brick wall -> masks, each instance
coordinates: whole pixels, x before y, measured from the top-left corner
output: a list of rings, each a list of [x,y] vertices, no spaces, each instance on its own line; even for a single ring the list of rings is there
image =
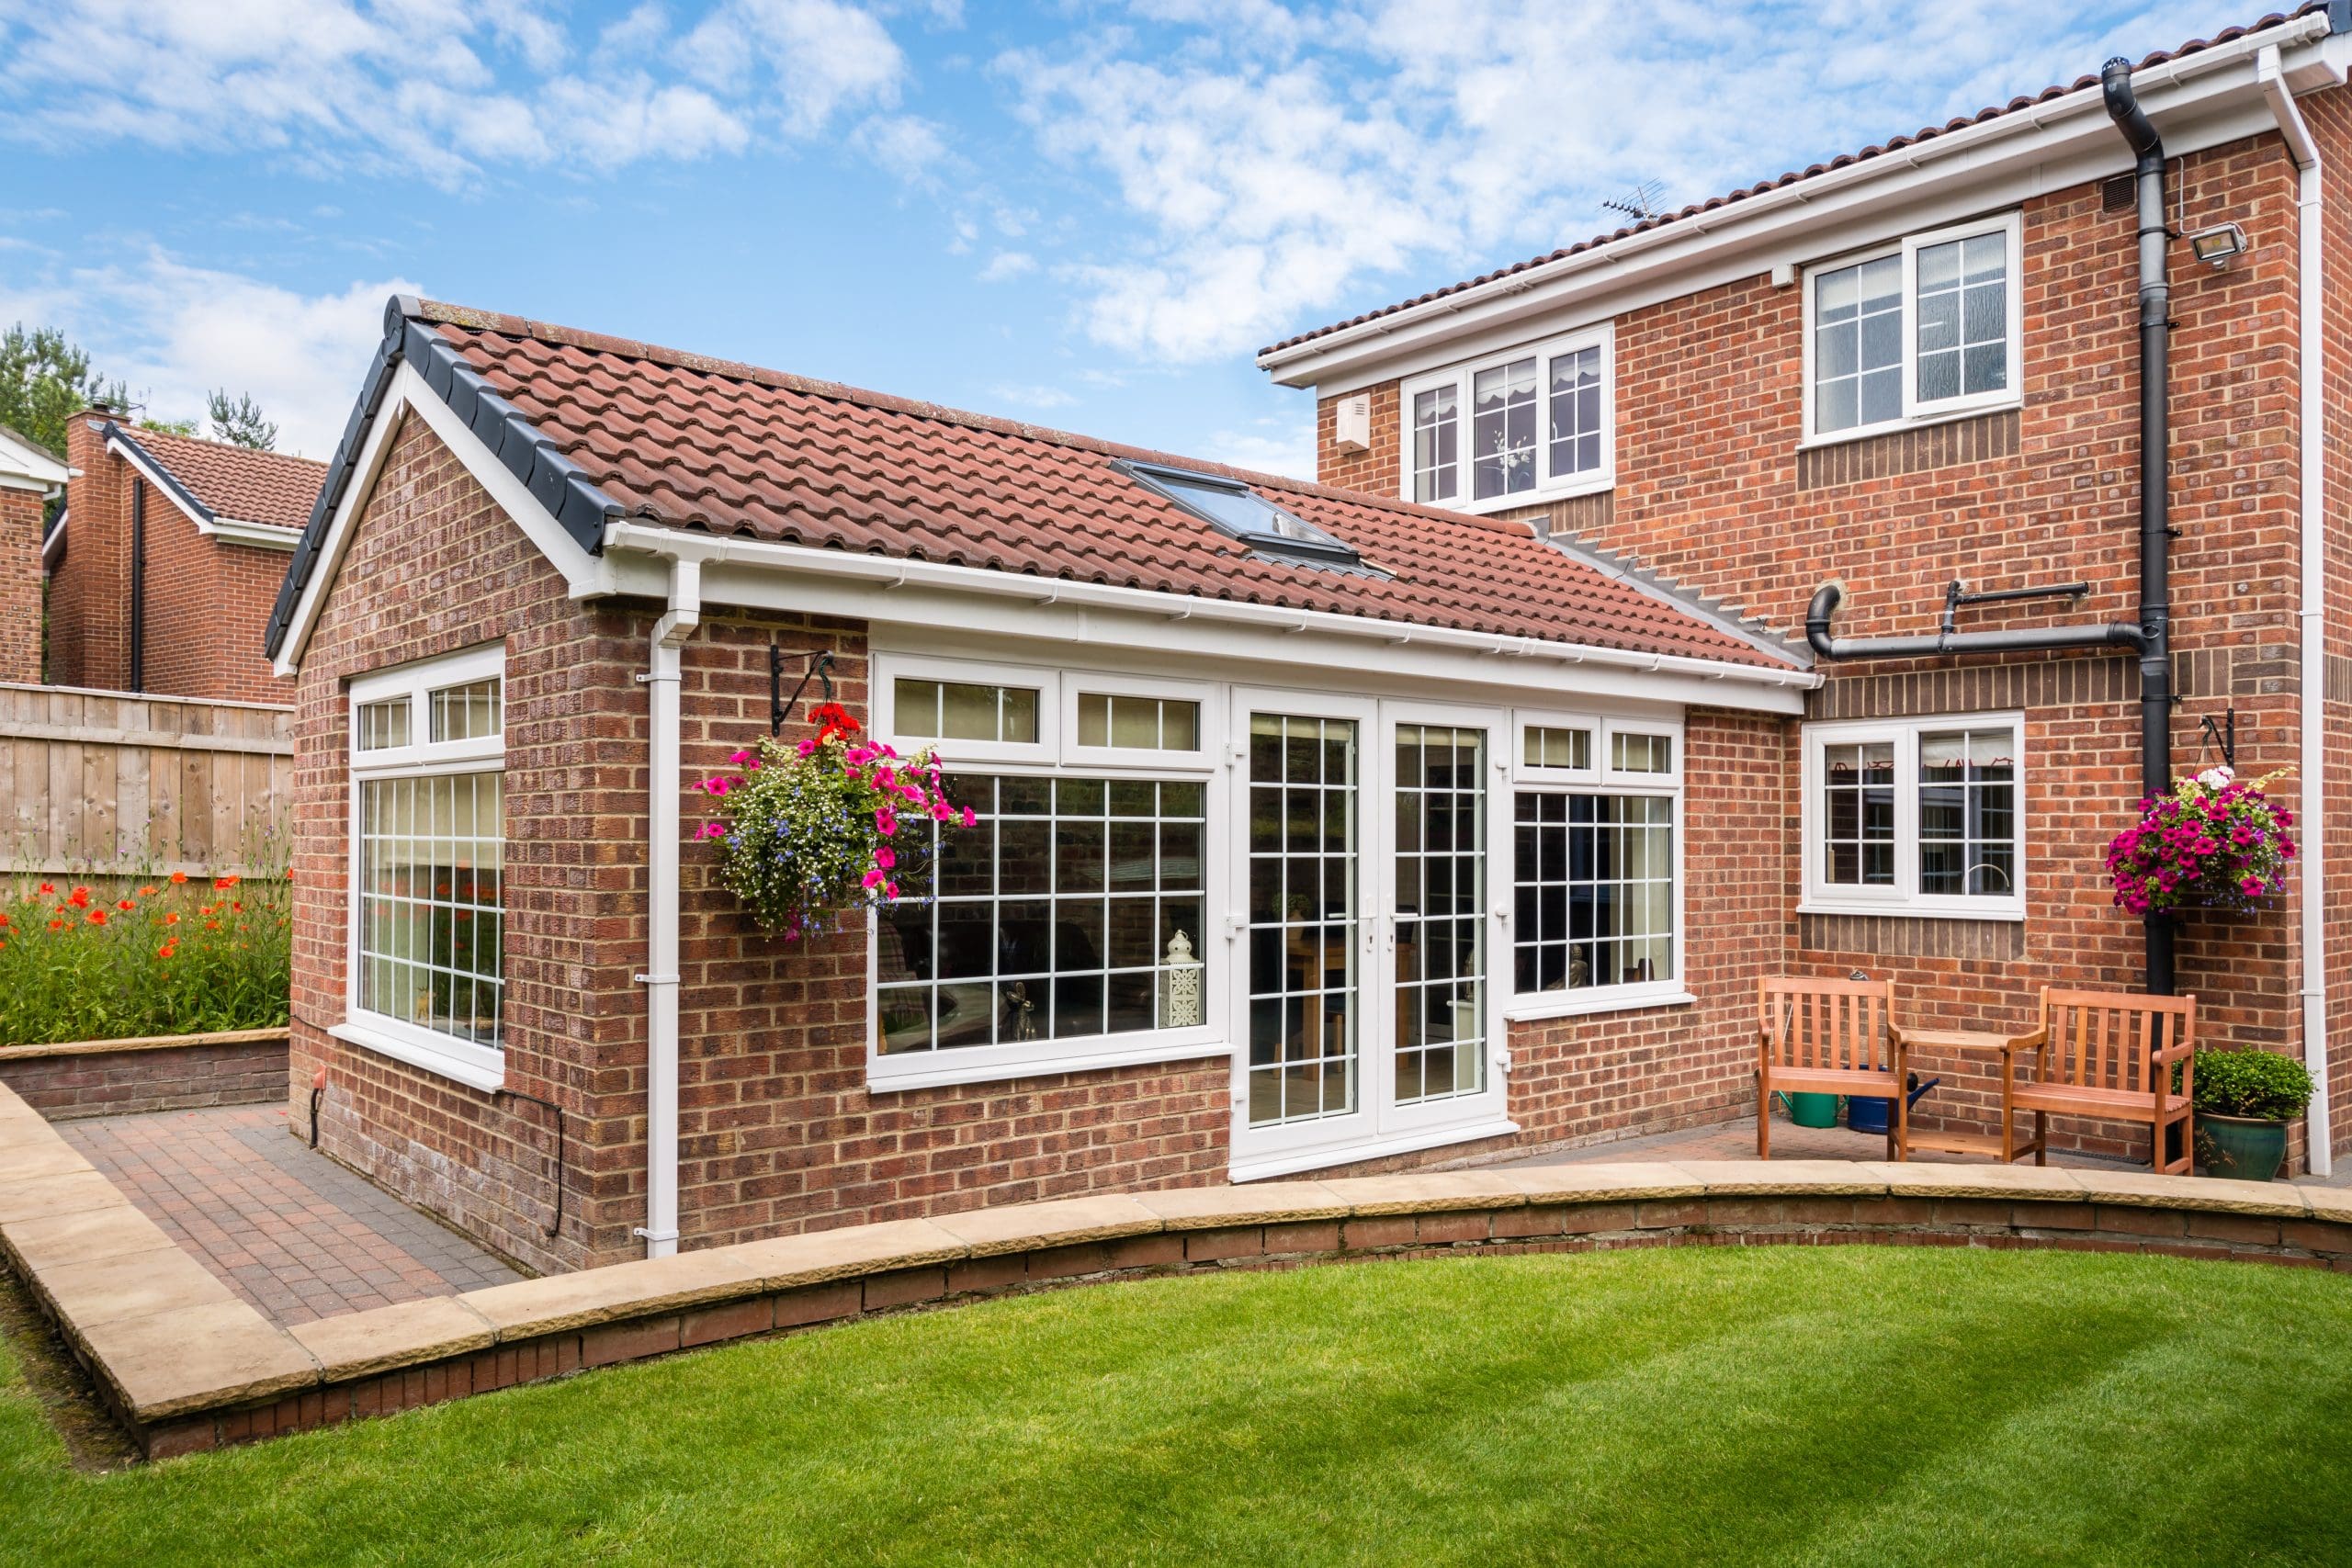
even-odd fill
[[[268,615],[288,564],[287,553],[204,536],[169,497],[148,485],[143,509],[145,545],[142,687],[152,694],[284,704],[288,687],[273,676],[261,650]],[[130,552],[134,484],[142,484],[125,459],[108,453],[89,415],[76,415],[69,423],[69,460],[76,474],[68,484],[69,529],[66,558],[51,584],[49,632],[50,678],[57,683],[123,691],[130,688]]]
[[[153,1048],[41,1054],[20,1048],[0,1060],[0,1083],[51,1121],[272,1101],[288,1098],[288,1050],[284,1034],[271,1037]]]
[[[0,483],[0,681],[36,683],[42,678],[42,574],[40,558],[44,502],[40,491]]]
[[[1931,630],[1949,579],[1989,588],[2087,580],[2093,591],[2080,605],[1964,612],[1963,629],[2137,617],[2137,281],[2130,213],[2105,213],[2096,184],[2035,197],[2024,206],[2024,409],[1802,454],[1802,287],[1777,289],[1761,275],[1620,317],[1616,322],[1617,486],[1610,503],[1533,511],[1549,525],[1623,553],[1701,592],[1742,604],[1794,636],[1815,588],[1833,576],[1847,584],[1840,633],[1859,637]],[[2296,765],[2296,457],[2294,176],[2275,136],[2224,145],[2185,160],[2188,225],[2238,220],[2253,248],[2237,266],[2218,274],[2175,250],[2172,417],[2175,638],[2185,686],[2173,729],[2176,764],[2198,762],[2198,720],[2236,708],[2242,771]],[[2098,859],[2139,794],[2137,673],[2127,659],[2029,656],[1831,666],[1812,716],[1919,715],[2024,706],[2028,741],[2029,917],[2022,929],[1913,919],[1803,919],[1792,961],[1804,971],[1893,975],[1908,1017],[1944,1027],[2019,1025],[2046,980],[2136,987],[2142,977],[2142,931],[2111,907]],[[2244,919],[2192,919],[2180,936],[2180,987],[2199,993],[2211,1040],[2296,1049],[2293,911]],[[1395,494],[1398,455],[1376,412],[1396,402],[1394,383],[1375,389],[1374,450],[1343,457],[1329,446],[1332,409],[1322,410],[1324,479]],[[1792,800],[1782,823],[1780,873],[1792,912],[1801,880],[1800,817]],[[1786,727],[1781,769],[1793,780],[1802,755],[1795,725]]]

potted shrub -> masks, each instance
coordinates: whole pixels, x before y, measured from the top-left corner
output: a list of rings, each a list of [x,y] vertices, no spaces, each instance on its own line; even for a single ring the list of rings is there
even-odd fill
[[[2197,1051],[2194,1063],[2194,1094],[2199,1156],[2207,1175],[2265,1181],[2274,1179],[2285,1160],[2288,1122],[2302,1114],[2315,1088],[2305,1064],[2293,1057],[2260,1049]]]
[[[2140,801],[2140,818],[2113,838],[2105,858],[2116,904],[2134,915],[2161,917],[2185,908],[2248,912],[2282,889],[2296,850],[2291,833],[2294,813],[2268,797],[2267,789],[2282,773],[2243,781],[2227,767],[2216,767],[2177,782],[2172,792]]]
[[[933,828],[972,827],[974,812],[951,806],[943,784],[939,760],[929,749],[904,758],[888,745],[859,740],[859,722],[835,703],[816,708],[817,733],[788,747],[772,737],[730,757],[741,774],[713,776],[700,786],[718,803],[718,816],[703,826],[699,837],[718,841],[719,878],[763,929],[791,942],[842,928],[849,918],[928,897],[933,872]]]

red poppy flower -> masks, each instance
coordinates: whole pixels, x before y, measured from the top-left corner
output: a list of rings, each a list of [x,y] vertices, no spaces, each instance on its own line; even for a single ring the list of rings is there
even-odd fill
[[[89,911],[86,918],[89,923],[103,926],[107,922],[107,916],[106,910],[94,908]]]
[[[133,910],[136,907],[135,900],[127,897],[118,901],[117,908],[121,910],[126,911]]]
[[[184,885],[188,879],[187,874],[183,871],[175,871],[170,874],[169,881],[174,885]]]
[[[53,884],[46,881],[40,884],[38,891],[44,895],[53,895],[56,890]]]

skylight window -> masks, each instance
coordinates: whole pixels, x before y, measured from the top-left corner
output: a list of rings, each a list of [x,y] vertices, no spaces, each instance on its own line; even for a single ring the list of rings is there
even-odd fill
[[[1362,564],[1356,550],[1269,502],[1246,483],[1202,472],[1131,462],[1123,466],[1139,481],[1267,558],[1299,564],[1355,568]]]

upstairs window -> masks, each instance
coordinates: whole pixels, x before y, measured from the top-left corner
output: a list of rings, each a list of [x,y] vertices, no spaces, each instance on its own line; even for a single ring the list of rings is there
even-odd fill
[[[1813,438],[1838,437],[1899,427],[1906,422],[2016,403],[2019,397],[2019,220],[2014,215],[1910,237],[1870,254],[1809,268],[1806,282],[1807,432]]]
[[[1479,513],[1607,487],[1611,480],[1611,335],[1605,328],[1411,378],[1403,389],[1411,426],[1404,452],[1400,495],[1414,502]]]
[[[1138,481],[1249,547],[1258,555],[1294,564],[1355,567],[1361,563],[1355,549],[1270,502],[1246,482],[1197,471],[1138,463],[1121,465]]]

